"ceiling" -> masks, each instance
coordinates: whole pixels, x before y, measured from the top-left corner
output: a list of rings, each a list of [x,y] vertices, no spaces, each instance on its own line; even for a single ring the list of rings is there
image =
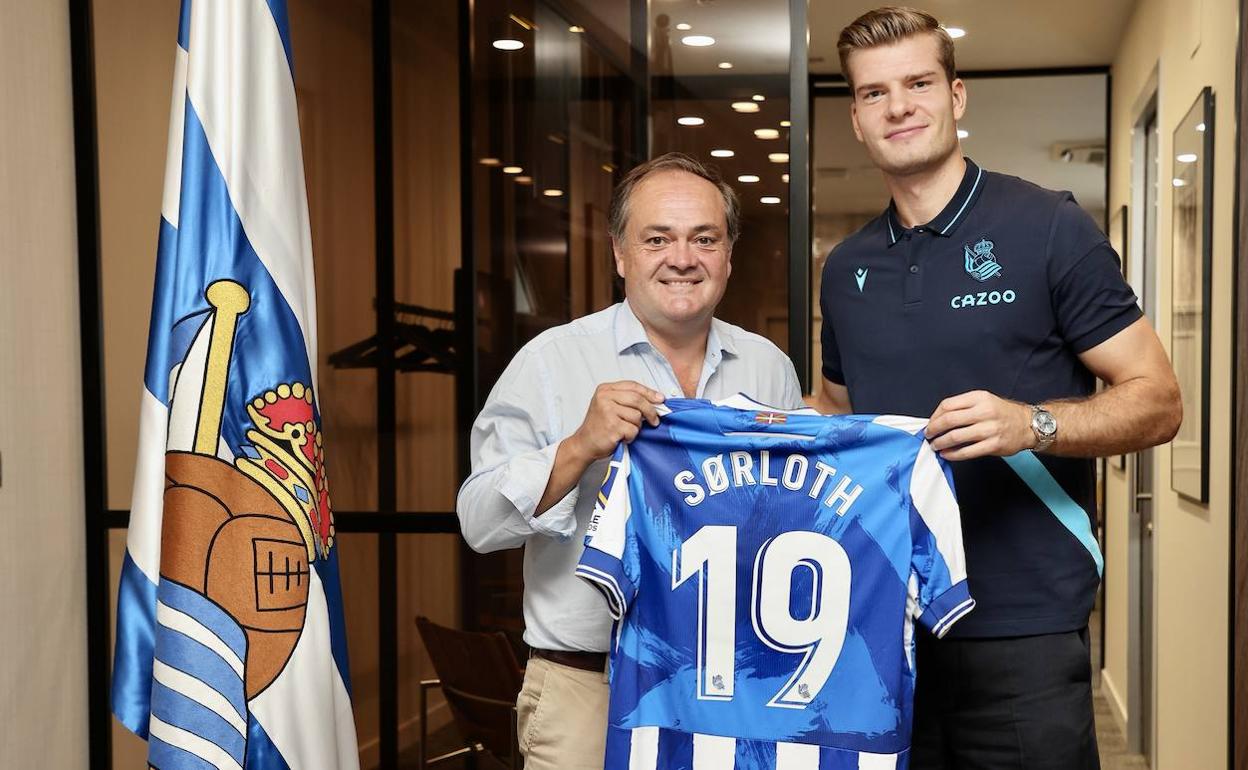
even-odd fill
[[[1026,0],[925,0],[916,4],[935,16],[947,26],[964,28],[968,34],[956,42],[957,67],[961,70],[1007,69],[1107,65],[1111,62],[1136,0],[1045,0],[1041,2]],[[836,45],[840,30],[862,13],[878,6],[879,2],[811,0],[809,15],[810,41],[810,71],[817,74],[840,73]]]
[[[959,70],[1005,69],[1109,65],[1136,0],[1044,0],[927,0],[918,4],[949,26],[963,27],[969,34],[956,43]],[[661,14],[667,17],[675,73],[686,76],[724,73],[716,67],[720,61],[732,61],[734,74],[774,74],[788,71],[789,45],[788,0],[650,0],[651,36],[661,28],[656,22]],[[863,12],[882,3],[838,0],[810,0],[808,21],[810,71],[814,74],[839,74],[836,40],[841,29]],[[682,36],[695,34],[712,36],[717,43],[702,49],[680,44]],[[692,26],[687,32],[674,29],[678,22]],[[606,0],[586,3],[593,8]],[[614,0],[616,7],[628,5]]]

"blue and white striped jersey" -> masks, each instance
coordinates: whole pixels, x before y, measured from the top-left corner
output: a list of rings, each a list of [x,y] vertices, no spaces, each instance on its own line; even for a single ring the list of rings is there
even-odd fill
[[[906,768],[913,696],[913,622],[917,619],[939,636],[975,606],[967,590],[959,514],[949,470],[921,436],[925,421],[895,416],[820,416],[809,410],[782,412],[748,402],[745,409],[677,398],[656,428],[645,427],[631,444],[619,446],[605,480],[576,573],[602,591],[616,620],[610,670],[611,690],[606,770]]]

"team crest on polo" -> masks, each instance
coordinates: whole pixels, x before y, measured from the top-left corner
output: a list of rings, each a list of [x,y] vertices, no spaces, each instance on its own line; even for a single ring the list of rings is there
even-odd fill
[[[1000,274],[1002,269],[993,251],[995,244],[984,236],[979,241],[972,245],[968,244],[964,245],[964,256],[966,272],[977,281],[984,282]]]

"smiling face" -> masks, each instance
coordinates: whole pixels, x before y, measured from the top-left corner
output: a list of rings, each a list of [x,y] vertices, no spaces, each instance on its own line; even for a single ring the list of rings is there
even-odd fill
[[[886,174],[899,177],[921,173],[938,167],[958,152],[957,125],[966,108],[965,86],[960,79],[949,80],[940,61],[938,40],[932,34],[919,34],[904,39],[897,43],[854,51],[848,61],[854,86],[851,114],[855,133],[874,163]]]
[[[612,241],[617,271],[624,280],[629,305],[648,331],[681,336],[707,328],[715,308],[723,296],[731,269],[730,261],[732,244],[728,241],[724,199],[714,184],[693,174],[678,170],[657,171],[643,178],[631,192],[622,242]]]

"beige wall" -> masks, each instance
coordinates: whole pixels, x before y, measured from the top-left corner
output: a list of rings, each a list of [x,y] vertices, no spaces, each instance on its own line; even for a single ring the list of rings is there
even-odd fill
[[[291,0],[289,9],[317,282],[320,397],[335,510],[374,510],[377,504],[375,370],[332,368],[325,362],[329,354],[370,335],[374,327],[373,149],[370,4],[361,0]],[[163,180],[178,7],[162,0],[94,0],[99,127],[109,506],[129,508]],[[459,263],[458,121],[456,4],[451,0],[396,4],[394,22],[396,293],[398,301],[451,310],[454,269]],[[451,511],[456,487],[453,380],[449,375],[405,374],[398,381],[399,509],[426,511]],[[451,625],[458,623],[458,537],[445,535],[399,537],[399,652],[401,743],[409,746],[417,737],[417,682],[434,675],[411,622],[417,613]],[[370,535],[339,535],[356,722],[364,767],[377,762],[378,676],[376,538]],[[141,765],[146,746],[114,722],[114,767]],[[114,587],[124,548],[122,532],[110,538]],[[449,717],[437,703],[432,727]]]
[[[1225,767],[1227,763],[1228,559],[1231,420],[1232,252],[1234,121],[1237,4],[1232,0],[1140,0],[1113,63],[1113,125],[1110,211],[1130,201],[1131,128],[1153,71],[1157,71],[1161,170],[1156,271],[1158,332],[1169,348],[1171,293],[1171,192],[1170,179],[1172,133],[1205,85],[1212,86],[1216,97],[1213,268],[1210,502],[1204,507],[1180,499],[1170,488],[1170,446],[1155,451],[1155,675],[1154,718],[1157,734],[1154,767],[1160,770]],[[1107,639],[1105,679],[1119,698],[1119,711],[1129,700],[1126,650],[1128,602],[1132,594],[1127,582],[1127,474],[1110,470],[1107,492],[1109,517]]]
[[[8,106],[0,123],[0,335],[0,451],[3,463],[0,484],[0,619],[0,762],[6,767],[85,768],[87,763],[86,628],[83,509],[84,503],[75,188],[68,4],[0,0],[0,103]]]

